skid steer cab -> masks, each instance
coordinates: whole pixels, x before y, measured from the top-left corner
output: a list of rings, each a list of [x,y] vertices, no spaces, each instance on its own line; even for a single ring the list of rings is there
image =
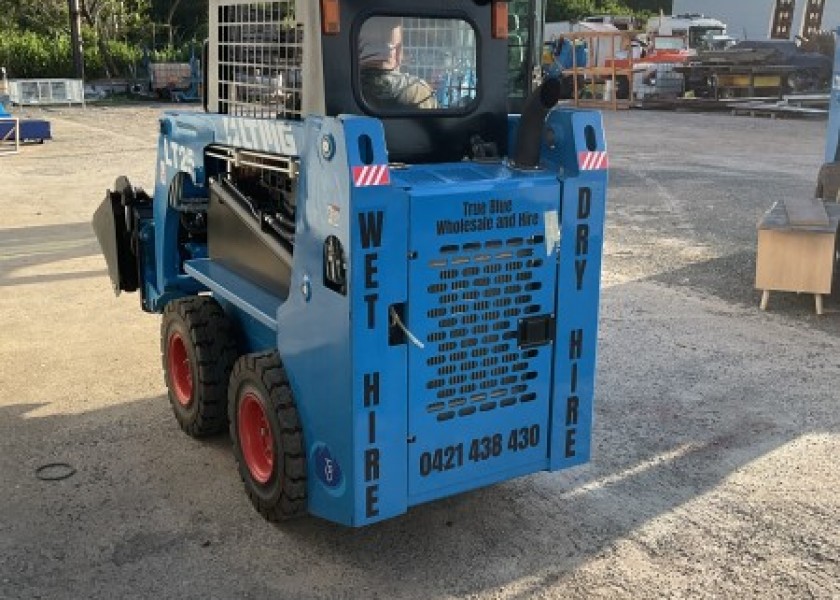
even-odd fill
[[[362,526],[405,513],[409,507],[539,471],[566,469],[589,460],[607,171],[606,147],[599,113],[556,108],[560,83],[548,80],[530,95],[518,114],[509,114],[508,74],[522,71],[512,60],[526,60],[519,30],[514,52],[510,25],[524,22],[534,4],[471,0],[322,0],[258,2],[211,0],[205,113],[166,113],[161,117],[156,180],[151,196],[120,177],[93,218],[115,291],[138,292],[143,310],[162,314],[161,351],[169,402],[182,429],[196,438],[229,430],[240,474],[253,505],[271,521],[307,513],[350,526]]]

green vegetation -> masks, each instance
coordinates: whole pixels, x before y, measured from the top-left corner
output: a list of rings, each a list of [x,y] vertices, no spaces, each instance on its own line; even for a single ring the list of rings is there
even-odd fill
[[[80,0],[86,71],[87,78],[116,77],[133,77],[142,65],[145,53],[149,53],[154,61],[187,60],[196,40],[205,39],[207,31],[207,0]],[[68,77],[73,75],[68,0],[0,0],[0,66],[6,66],[11,77]],[[548,0],[547,17],[548,21],[573,20],[596,14],[644,14],[663,10],[670,11],[670,0]]]
[[[574,21],[588,16],[604,14],[619,15],[626,15],[631,14],[641,17],[656,13],[662,10],[669,14],[672,6],[672,0],[548,0],[547,11],[547,21]]]
[[[23,78],[68,77],[73,73],[70,33],[42,34],[30,31],[9,31],[0,36],[0,64],[8,69],[10,77]],[[110,65],[106,68],[100,46],[90,39],[90,33],[86,32],[84,50],[87,76],[94,78],[103,77],[110,73],[116,76],[130,76],[141,62],[143,53],[137,46],[116,40],[109,40],[104,43]]]
[[[196,41],[206,37],[207,0],[80,0],[86,78],[119,77],[132,77],[143,64],[145,55],[156,61],[187,60]],[[0,65],[7,68],[10,77],[26,78],[39,77],[69,77],[73,75],[68,0],[0,0]]]

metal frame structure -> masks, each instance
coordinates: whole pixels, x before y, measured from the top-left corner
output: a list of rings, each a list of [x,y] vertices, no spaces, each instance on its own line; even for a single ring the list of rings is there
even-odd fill
[[[819,33],[822,29],[822,24],[825,7],[825,0],[807,0],[805,5],[800,34],[804,38],[809,38],[813,35]]]
[[[793,25],[796,0],[776,0],[771,16],[769,37],[772,39],[790,39]]]
[[[0,156],[4,155],[17,154],[20,148],[20,120],[15,117],[10,117],[0,116],[0,124],[11,124],[11,127],[5,135],[0,138]]]
[[[9,96],[13,104],[20,106],[32,105],[34,106],[68,104],[85,104],[83,80],[65,79],[20,79],[9,81]]]
[[[584,44],[588,51],[587,63],[583,65],[578,64],[578,52],[572,52],[573,66],[564,73],[573,77],[573,101],[575,106],[617,110],[630,108],[633,102],[634,60],[630,41],[635,33],[622,31],[600,32],[573,32],[564,36],[573,44]],[[587,88],[594,91],[597,87],[602,90],[600,97],[594,92],[590,98],[583,97],[583,91]],[[625,98],[619,99],[619,81],[626,81]]]

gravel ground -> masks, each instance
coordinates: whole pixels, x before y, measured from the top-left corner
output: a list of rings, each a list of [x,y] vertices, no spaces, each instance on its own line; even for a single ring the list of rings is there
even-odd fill
[[[152,186],[158,106],[64,108],[38,114],[52,120],[56,140],[0,161],[0,598],[451,598],[840,597],[839,452],[840,308],[836,295],[826,301],[827,315],[816,318],[810,296],[774,294],[769,312],[761,314],[753,284],[756,221],[775,200],[812,193],[822,154],[825,122],[628,111],[605,116],[612,161],[593,461],[569,472],[535,475],[413,509],[406,516],[357,531],[310,519],[273,527],[256,516],[242,490],[226,439],[198,443],[181,434],[167,406],[160,368],[158,319],[140,312],[136,295],[114,298],[88,221],[117,174]],[[70,463],[78,472],[57,484],[37,480],[35,469],[54,460]]]

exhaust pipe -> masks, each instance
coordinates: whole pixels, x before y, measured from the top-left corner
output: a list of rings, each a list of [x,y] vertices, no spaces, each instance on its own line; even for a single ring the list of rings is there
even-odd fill
[[[545,81],[529,96],[523,109],[518,131],[516,147],[516,155],[512,162],[515,167],[521,169],[534,169],[539,166],[542,132],[547,114],[559,101],[564,95],[566,86],[561,80],[552,78]]]

